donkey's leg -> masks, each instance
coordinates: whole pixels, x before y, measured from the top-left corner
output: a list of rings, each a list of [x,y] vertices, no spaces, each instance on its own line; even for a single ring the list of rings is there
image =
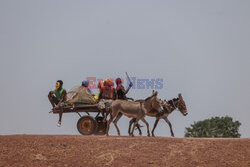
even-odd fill
[[[111,112],[106,112],[104,119],[104,123],[107,119],[109,114],[111,114]]]
[[[101,121],[105,122],[106,120],[105,119],[105,115],[104,110],[100,110],[103,118],[103,120]]]
[[[128,134],[131,135],[131,125],[135,122],[135,118],[131,119],[129,123]],[[140,123],[136,124],[137,129],[138,129],[140,137],[142,134],[142,132],[140,128],[140,124],[138,124]]]
[[[134,119],[131,119],[129,123],[128,134],[131,135],[131,127],[133,123],[135,123],[136,118],[132,118]],[[136,126],[139,131],[139,134],[142,135],[142,134],[139,124],[136,125]]]
[[[131,125],[135,122],[135,118],[134,118],[130,120],[129,123],[128,134],[131,135]]]
[[[139,120],[138,121],[137,117],[133,125],[132,132],[131,136],[134,137],[134,133],[135,125],[137,125]]]
[[[113,122],[113,123],[116,128],[118,134],[120,137],[120,131],[117,125],[117,123],[122,116],[123,115],[120,111],[116,117],[116,118]]]
[[[113,109],[110,115],[110,118],[108,122],[107,121],[106,135],[107,137],[108,135],[110,124],[117,115],[119,113],[117,111]]]
[[[147,121],[146,121],[144,117],[140,119],[146,124],[147,128],[148,137],[150,137],[149,125]]]
[[[109,136],[109,134],[108,134],[111,121],[112,121],[112,117],[111,116],[110,120],[107,121],[106,130],[106,136]]]
[[[164,119],[168,124],[170,128],[171,136],[174,137],[174,134],[172,130],[172,126],[170,122],[167,117],[164,117]]]
[[[140,124],[139,123],[136,125],[139,132],[140,137],[142,134],[142,132],[140,128]]]
[[[154,131],[159,121],[159,119],[160,118],[156,117],[156,122],[155,120],[154,126],[152,130],[152,133],[151,131],[153,138],[155,136],[154,133]]]

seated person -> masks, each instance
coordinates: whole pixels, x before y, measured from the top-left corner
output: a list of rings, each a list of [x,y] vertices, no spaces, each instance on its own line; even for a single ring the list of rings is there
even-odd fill
[[[101,94],[101,90],[104,86],[104,81],[100,81],[98,84],[99,93],[98,94],[98,100],[100,98],[101,100],[100,92]]]
[[[112,100],[116,99],[117,95],[115,88],[114,88],[112,80],[108,78],[108,79],[105,80],[103,85],[100,89],[99,98],[97,99],[103,99]]]
[[[65,89],[61,86],[63,86],[63,82],[62,80],[58,80],[56,83],[56,89],[54,91],[50,91],[48,97],[50,102],[53,107],[52,111],[53,110],[57,108],[59,108],[59,107],[61,103],[66,101],[67,97],[66,98],[67,93]],[[61,123],[62,116],[62,112],[59,112],[59,118],[58,125],[56,126],[60,127]]]
[[[88,89],[86,90],[88,90],[91,95],[92,93],[91,89],[88,88],[89,84],[88,80],[84,80],[82,83],[82,86],[86,88]]]
[[[113,83],[111,79],[106,79],[104,82],[104,83],[103,87],[101,87],[98,99],[99,99],[99,102],[97,106],[102,112],[102,116],[103,114],[104,116],[104,120],[105,122],[108,114],[109,114],[110,110],[110,106],[113,100],[115,100],[117,98],[117,94],[115,88],[113,87]],[[106,111],[106,115],[104,115],[104,111],[104,110]]]
[[[130,89],[133,85],[134,84],[130,83],[128,88],[127,89],[126,91],[124,87],[122,84],[122,80],[119,78],[116,79],[116,83],[117,85],[116,90],[118,97],[118,99],[127,100],[129,99],[126,97],[126,95]]]

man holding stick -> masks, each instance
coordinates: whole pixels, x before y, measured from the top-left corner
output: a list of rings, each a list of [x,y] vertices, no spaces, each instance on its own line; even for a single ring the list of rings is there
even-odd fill
[[[123,100],[127,100],[130,99],[126,97],[126,95],[130,89],[133,85],[131,81],[129,84],[129,86],[126,91],[123,85],[122,86],[122,82],[121,78],[117,78],[116,81],[117,86],[116,89],[117,94],[118,98],[119,99]]]

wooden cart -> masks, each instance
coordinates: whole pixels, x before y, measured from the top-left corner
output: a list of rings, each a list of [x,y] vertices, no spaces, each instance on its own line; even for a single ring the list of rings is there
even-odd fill
[[[80,118],[77,123],[77,128],[80,134],[81,133],[83,135],[89,135],[93,134],[100,135],[104,135],[106,131],[107,122],[105,121],[103,121],[103,117],[98,115],[100,115],[101,111],[97,108],[96,104],[82,104],[80,105],[75,105],[65,106],[59,109],[58,109],[51,111],[55,114],[58,114],[59,112],[66,113],[77,113],[80,117]],[[88,113],[97,113],[95,117],[89,115],[91,114]],[[80,113],[86,113],[87,115],[82,116]]]

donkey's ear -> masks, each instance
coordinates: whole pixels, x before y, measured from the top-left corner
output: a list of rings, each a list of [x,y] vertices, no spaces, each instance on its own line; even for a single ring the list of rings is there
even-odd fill
[[[154,89],[152,92],[153,96],[155,93]]]
[[[182,98],[182,96],[180,92],[178,95],[179,98]]]
[[[155,94],[153,95],[157,96],[158,95],[158,91],[155,91]]]

